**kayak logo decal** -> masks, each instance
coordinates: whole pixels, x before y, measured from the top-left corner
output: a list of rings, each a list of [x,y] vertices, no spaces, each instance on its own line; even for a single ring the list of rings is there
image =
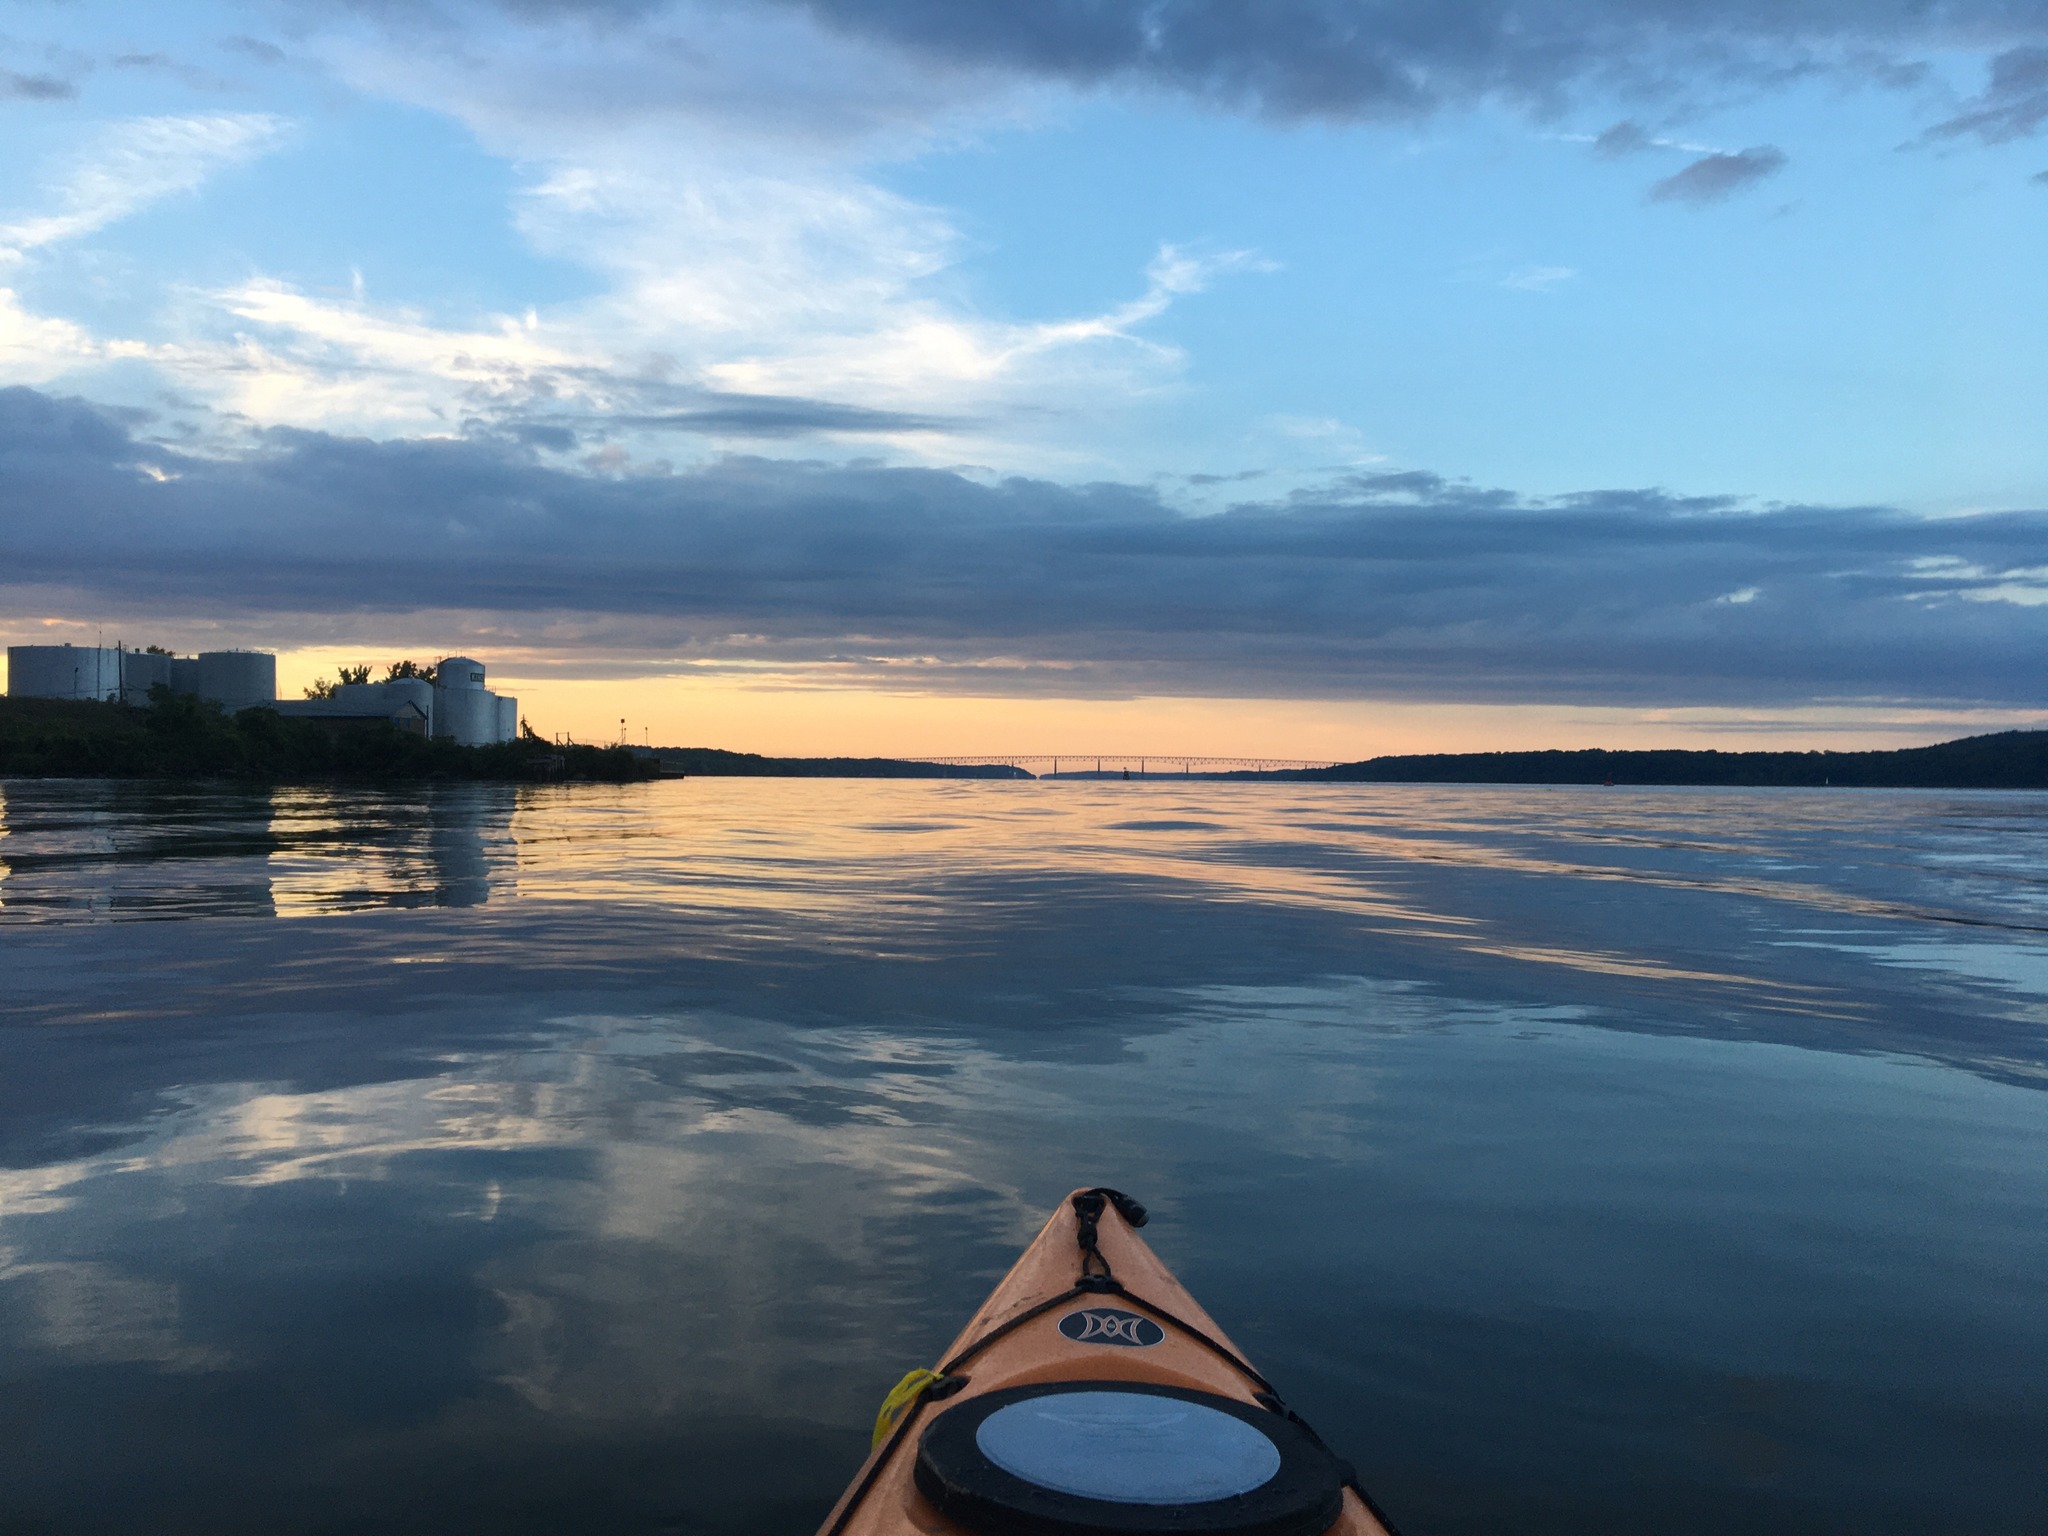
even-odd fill
[[[1117,1308],[1100,1307],[1077,1310],[1062,1317],[1058,1325],[1061,1334],[1075,1342],[1130,1347],[1147,1347],[1158,1344],[1165,1336],[1163,1329],[1150,1319]]]

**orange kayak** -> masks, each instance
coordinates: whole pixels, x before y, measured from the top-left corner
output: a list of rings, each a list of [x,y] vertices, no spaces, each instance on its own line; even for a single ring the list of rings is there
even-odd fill
[[[869,1457],[820,1530],[821,1536],[1391,1536],[1394,1530],[1345,1464],[1290,1410],[1137,1235],[1146,1212],[1120,1191],[1090,1188],[1066,1199],[933,1370],[913,1371],[884,1402]]]

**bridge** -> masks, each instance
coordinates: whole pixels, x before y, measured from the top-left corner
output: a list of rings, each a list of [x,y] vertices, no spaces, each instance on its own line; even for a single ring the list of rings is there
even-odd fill
[[[1249,772],[1319,769],[1333,766],[1337,760],[1301,760],[1295,759],[1115,753],[999,754],[908,758],[900,760],[958,767],[1007,766],[1040,778],[1187,778]]]

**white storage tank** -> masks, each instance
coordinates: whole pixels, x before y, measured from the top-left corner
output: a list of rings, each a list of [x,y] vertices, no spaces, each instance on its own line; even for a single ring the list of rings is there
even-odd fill
[[[9,696],[81,700],[117,700],[121,694],[122,653],[118,648],[80,647],[69,645],[10,646],[8,650]]]
[[[434,718],[435,690],[432,684],[421,678],[399,678],[378,685],[384,698],[395,707],[407,701],[419,708],[422,719],[426,722],[427,733],[431,735]]]
[[[518,737],[518,708],[516,698],[508,696],[495,696],[497,704],[497,741],[509,743]]]
[[[228,714],[253,706],[273,704],[276,699],[276,658],[272,654],[249,651],[200,652],[197,661],[197,693],[203,698],[218,702]]]
[[[458,690],[438,690],[435,703],[435,734],[448,737],[463,745],[485,745],[495,740],[497,727],[495,697],[484,690]]]
[[[127,651],[122,653],[120,690],[123,701],[132,705],[147,706],[151,687],[160,684],[174,691],[179,691],[174,669],[176,658],[161,652]]]
[[[466,745],[484,745],[496,740],[497,720],[495,698],[484,688],[485,670],[482,664],[468,657],[447,657],[438,664],[434,687],[433,734]]]
[[[436,687],[481,690],[485,687],[485,669],[483,664],[471,658],[451,656],[438,663],[436,671]]]

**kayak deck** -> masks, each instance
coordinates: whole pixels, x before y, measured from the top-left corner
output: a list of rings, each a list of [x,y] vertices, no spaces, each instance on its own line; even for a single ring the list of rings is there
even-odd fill
[[[1134,1230],[1144,1209],[1114,1190],[1078,1190],[1064,1202],[948,1348],[937,1371],[913,1373],[886,1404],[869,1458],[820,1529],[820,1536],[988,1536],[989,1532],[1186,1531],[1320,1532],[1330,1536],[1392,1536],[1352,1475],[1293,1414]],[[1228,1478],[1232,1454],[1266,1458],[1247,1478],[1285,1457],[1289,1464],[1258,1491],[1165,1510],[1122,1489],[1090,1485],[1089,1477],[1136,1479],[1141,1490],[1159,1434],[1126,1436],[1111,1467],[1091,1473],[1081,1429],[1090,1411],[1115,1413],[1154,1406],[1181,1425],[1198,1418],[1209,1437],[1188,1452],[1195,1481]],[[1035,1424],[1022,1423],[1002,1404],[1076,1404]],[[1033,1488],[1049,1478],[1029,1471],[1033,1455],[1057,1456],[1054,1491]],[[1288,1478],[1328,1484],[1278,1509]]]

